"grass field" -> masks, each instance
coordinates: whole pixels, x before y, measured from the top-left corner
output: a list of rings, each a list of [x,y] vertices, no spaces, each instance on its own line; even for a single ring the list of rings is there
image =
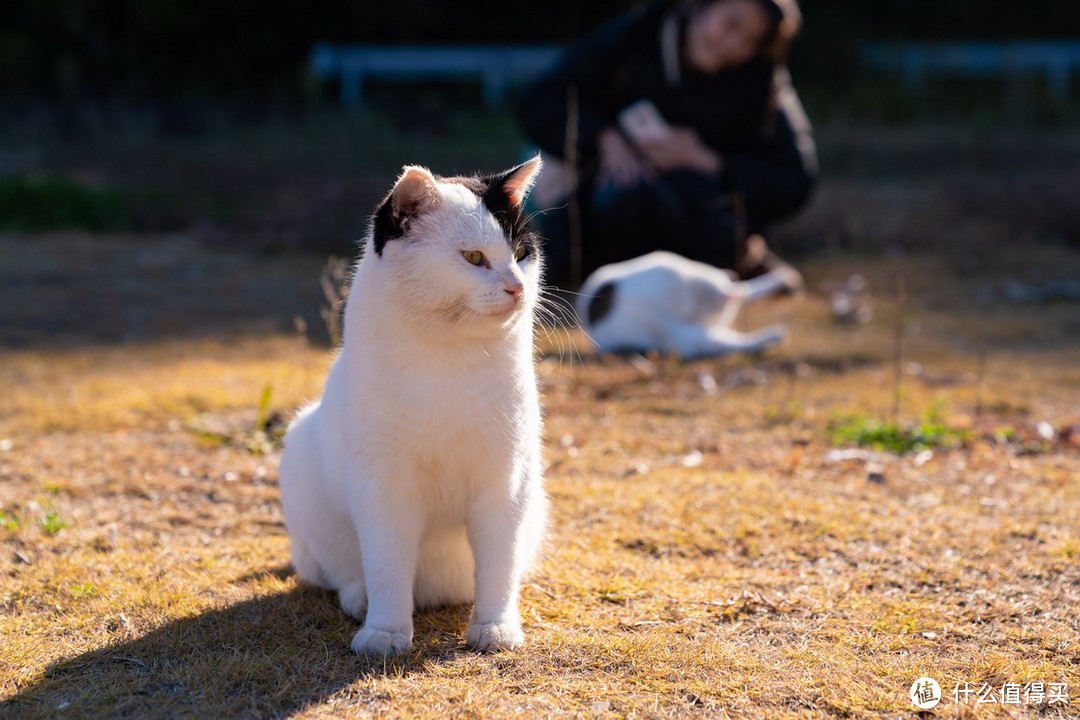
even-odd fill
[[[917,712],[908,691],[920,676],[937,679],[945,697],[931,714],[948,718],[1063,718],[1080,716],[1080,328],[1075,302],[1045,292],[1080,277],[1075,192],[1080,146],[1076,134],[961,128],[819,128],[825,180],[809,210],[771,238],[783,251],[803,251],[808,292],[747,308],[741,324],[788,323],[791,342],[763,356],[683,363],[671,358],[597,358],[575,331],[542,329],[537,358],[545,407],[546,478],[553,509],[546,553],[523,591],[526,650],[482,657],[464,648],[467,607],[418,615],[414,652],[382,664],[347,651],[355,627],[331,594],[299,585],[291,571],[277,488],[278,432],[298,404],[317,396],[331,357],[319,311],[324,253],[348,248],[402,162],[424,162],[440,172],[507,167],[522,149],[511,117],[413,112],[423,127],[403,134],[398,119],[365,113],[167,141],[134,128],[64,143],[28,127],[0,149],[8,185],[0,253],[0,718],[541,717],[594,718],[907,718]],[[864,326],[833,323],[828,294],[857,273],[865,277],[873,320]],[[101,218],[99,235],[42,227],[34,202],[46,205],[49,218]]]
[[[529,646],[520,652],[480,657],[464,647],[467,607],[419,614],[413,652],[388,662],[369,661],[347,651],[356,623],[340,611],[332,594],[300,585],[290,570],[277,486],[276,422],[319,391],[331,351],[273,322],[176,339],[24,346],[0,354],[0,566],[0,717],[402,717],[760,718],[912,717],[909,687],[920,676],[937,679],[945,696],[935,717],[1076,717],[1080,700],[1080,354],[1074,303],[977,303],[978,293],[1036,266],[1076,277],[1076,253],[1043,246],[999,257],[979,274],[962,273],[938,256],[822,258],[807,263],[808,293],[748,308],[744,326],[784,320],[793,332],[788,346],[764,356],[683,363],[671,358],[596,358],[572,330],[541,331],[538,360],[546,413],[547,484],[554,508],[546,554],[525,588],[522,606]],[[867,277],[875,317],[867,326],[840,326],[831,322],[827,291],[856,271]],[[299,264],[297,284],[314,283],[318,265]],[[62,255],[71,238],[59,237],[37,245]],[[257,263],[247,273],[279,271]]]

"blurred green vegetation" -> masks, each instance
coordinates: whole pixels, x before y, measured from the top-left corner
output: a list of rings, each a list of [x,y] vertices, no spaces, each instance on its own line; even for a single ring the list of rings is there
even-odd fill
[[[924,451],[928,449],[958,447],[968,439],[969,431],[948,427],[939,419],[929,418],[921,422],[902,425],[858,417],[853,417],[832,423],[828,430],[830,441],[835,445],[854,445],[899,454]]]
[[[296,250],[348,255],[366,231],[367,218],[405,164],[420,163],[443,175],[498,171],[522,159],[529,149],[510,109],[487,110],[458,103],[443,90],[385,88],[385,101],[351,113],[315,108],[295,118],[271,117],[257,124],[221,122],[194,136],[174,137],[155,132],[141,115],[66,137],[57,121],[11,125],[0,141],[0,228],[33,231],[70,227],[119,232],[189,231],[212,244],[241,245],[270,252]],[[815,119],[819,156],[826,180],[807,212],[782,244],[789,253],[825,246],[878,251],[887,246],[963,247],[983,258],[980,246],[994,246],[988,228],[1006,238],[1040,237],[1080,244],[1080,209],[1073,199],[1080,159],[1080,133],[1070,128],[1005,127],[993,123],[929,122],[895,127],[875,122]],[[961,230],[968,218],[979,218],[990,227]]]
[[[114,125],[86,122],[87,131],[65,137],[62,121],[51,115],[49,121],[11,124],[0,138],[0,230],[34,233],[68,228],[97,232],[154,232],[196,228],[210,242],[237,243],[268,251],[302,248],[347,254],[366,229],[367,216],[405,164],[420,163],[443,175],[494,172],[521,160],[526,146],[513,116],[507,111],[472,110],[447,103],[442,94],[420,96],[400,99],[394,112],[369,107],[355,113],[313,110],[293,119],[270,118],[255,125],[223,121],[194,136],[170,137],[147,127],[145,116],[125,116]]]
[[[31,232],[65,229],[80,229],[92,232],[123,232],[167,229],[179,225],[180,221],[168,195],[159,191],[133,191],[96,187],[63,177],[33,178],[17,176],[0,179],[0,230]]]

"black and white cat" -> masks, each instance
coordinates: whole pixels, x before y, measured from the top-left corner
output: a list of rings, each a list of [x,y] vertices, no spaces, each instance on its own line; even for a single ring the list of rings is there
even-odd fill
[[[533,359],[533,318],[539,295],[542,263],[537,243],[522,214],[523,202],[541,167],[539,156],[502,174],[484,177],[439,178],[423,167],[407,166],[372,218],[361,261],[357,264],[345,312],[343,346],[329,373],[321,400],[304,408],[287,432],[281,466],[281,492],[295,570],[307,582],[337,590],[343,610],[364,623],[350,644],[357,653],[388,657],[411,647],[414,608],[475,602],[465,640],[479,651],[516,648],[524,641],[518,606],[520,581],[538,554],[544,532],[547,504],[541,477],[541,417]]]
[[[759,299],[784,289],[801,287],[801,277],[793,269],[782,267],[747,281],[737,281],[727,271],[668,252],[658,251],[637,258],[600,267],[586,279],[575,302],[578,319],[600,349],[609,352],[654,350],[690,358],[737,352],[755,352],[783,341],[788,333],[782,324],[769,325],[752,332],[740,332],[731,327],[742,303]]]

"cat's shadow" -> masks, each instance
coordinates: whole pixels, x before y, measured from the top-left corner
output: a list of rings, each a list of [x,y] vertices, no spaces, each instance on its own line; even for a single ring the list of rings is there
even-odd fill
[[[386,674],[398,676],[416,672],[433,663],[445,662],[466,651],[463,640],[470,608],[460,606],[419,613],[415,618],[414,650],[391,660],[371,660],[351,653],[348,643],[359,624],[339,610],[335,593],[303,586],[284,593],[258,598],[167,623],[148,633],[55,662],[32,684],[0,704],[0,718],[28,718],[70,715],[84,717],[282,717],[321,703],[363,677]],[[288,575],[288,570],[275,568],[248,576],[249,580],[261,574]],[[119,613],[109,624],[126,622]]]

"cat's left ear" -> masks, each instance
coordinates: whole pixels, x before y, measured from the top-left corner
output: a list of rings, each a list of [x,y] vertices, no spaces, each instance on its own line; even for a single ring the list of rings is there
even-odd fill
[[[495,184],[503,190],[512,206],[521,206],[538,178],[543,164],[541,157],[538,153],[535,157],[513,168],[502,175]]]

